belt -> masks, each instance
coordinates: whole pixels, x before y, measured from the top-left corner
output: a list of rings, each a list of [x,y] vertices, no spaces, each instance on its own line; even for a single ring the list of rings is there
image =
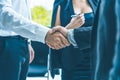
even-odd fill
[[[29,39],[18,35],[15,36],[0,36],[0,39],[9,39],[7,38],[11,39],[9,38],[15,39],[27,41],[29,43],[31,42],[27,40]]]

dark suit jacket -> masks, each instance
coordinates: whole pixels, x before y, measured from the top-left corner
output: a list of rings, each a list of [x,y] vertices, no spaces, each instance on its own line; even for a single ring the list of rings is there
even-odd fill
[[[110,72],[109,80],[120,80],[120,0],[116,0],[115,12],[116,14],[116,21],[117,33],[116,33],[117,35],[116,38],[117,36],[116,41],[115,52],[113,62],[113,66]]]
[[[116,68],[120,65],[117,63],[118,57],[114,57],[115,54],[116,56],[117,56],[119,52],[116,51],[116,54],[115,53],[116,36],[116,31],[118,26],[117,23],[119,24],[120,20],[120,18],[118,20],[117,16],[118,17],[120,17],[120,16],[119,14],[118,16],[120,8],[118,5],[119,3],[120,5],[120,0],[108,0],[110,1],[105,0],[101,0],[96,14],[97,14],[95,20],[95,25],[93,31],[92,45],[93,45],[92,47],[93,53],[97,53],[97,56],[94,55],[93,57],[95,61],[96,57],[97,57],[96,67],[95,76],[95,80],[109,80],[109,77],[113,74],[109,75],[110,73],[109,73],[112,67],[113,67],[113,72],[111,72],[111,73],[115,73],[116,70],[119,70],[120,72],[120,69]],[[112,76],[116,76],[117,74],[117,77],[112,79],[113,80],[119,80],[118,77],[119,74],[120,76],[120,73],[117,72],[117,73]],[[115,61],[116,61],[113,66],[113,57]],[[116,17],[116,12],[117,14],[117,15]],[[117,11],[119,11],[118,13]]]

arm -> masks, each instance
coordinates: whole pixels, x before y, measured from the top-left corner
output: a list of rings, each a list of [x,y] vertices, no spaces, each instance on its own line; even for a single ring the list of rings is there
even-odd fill
[[[91,34],[92,26],[87,27],[83,27],[75,29],[71,29],[67,30],[66,28],[59,26],[56,27],[52,29],[54,30],[52,30],[53,32],[58,31],[60,31],[63,35],[67,37],[72,45],[76,47],[76,46],[80,47],[78,48],[82,50],[83,49],[90,48],[90,46]]]
[[[10,0],[0,0],[0,26],[2,26],[6,28],[7,29],[11,30],[24,37],[29,38],[32,40],[37,41],[39,41],[45,43],[45,42],[44,40],[47,33],[49,29],[50,28],[47,28],[41,25],[39,25],[25,18],[21,15],[16,12],[12,9],[12,5],[10,4]],[[41,33],[43,34],[40,34]]]
[[[30,57],[29,63],[33,63],[32,62],[34,59],[34,53],[35,53],[33,48],[31,44],[28,44],[28,46]]]
[[[81,27],[85,22],[84,14],[80,14],[75,17],[72,17],[71,21],[70,22],[65,28],[68,29],[73,29]]]
[[[44,43],[47,42],[45,43],[49,43],[49,45],[48,46],[55,49],[58,48],[56,49],[63,47],[67,45],[66,42],[64,45],[63,43],[64,39],[63,37],[62,39],[60,34],[51,34],[51,30],[48,28],[41,25],[39,25],[27,19],[18,13],[13,9],[11,4],[11,0],[0,0],[0,24],[1,28],[3,27],[4,29],[13,31],[22,36],[28,38],[32,40],[37,41]],[[57,39],[56,40],[54,36],[57,35]],[[53,43],[56,41],[57,40],[57,43]],[[50,40],[52,39],[54,38],[54,40]],[[58,46],[60,47],[55,47]]]
[[[69,24],[64,27],[67,29],[72,29],[81,27],[84,23],[85,21],[84,15],[82,14],[77,16],[73,18],[72,18]],[[56,16],[55,25],[56,26],[60,26],[61,25],[60,16],[60,11],[61,7],[59,5],[58,7]]]
[[[69,29],[72,29],[77,28],[83,25],[85,20],[84,17],[83,13],[82,15],[80,15],[76,17],[72,18],[72,19],[69,24],[65,27],[67,29],[70,31],[67,32],[71,35],[67,35],[69,36],[65,38],[68,38],[68,41],[75,46],[77,46],[76,41],[74,39],[74,33],[73,32],[74,30],[69,30]],[[60,5],[57,10],[55,22],[55,26],[60,26],[61,25],[60,18]],[[53,31],[54,31],[54,30],[53,29]]]

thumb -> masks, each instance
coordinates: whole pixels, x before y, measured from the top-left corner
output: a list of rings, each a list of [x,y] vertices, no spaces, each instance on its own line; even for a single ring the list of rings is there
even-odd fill
[[[61,27],[59,26],[52,28],[52,33],[56,32],[61,30]]]

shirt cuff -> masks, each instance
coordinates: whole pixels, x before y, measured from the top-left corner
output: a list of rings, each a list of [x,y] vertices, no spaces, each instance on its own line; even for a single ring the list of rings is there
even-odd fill
[[[45,39],[47,34],[50,29],[50,28],[40,25],[39,24],[39,28],[40,26],[38,36],[35,37],[38,38],[39,41],[45,44]]]
[[[78,46],[74,38],[74,29],[69,29],[68,32],[68,39],[71,44],[76,48],[78,48]]]

